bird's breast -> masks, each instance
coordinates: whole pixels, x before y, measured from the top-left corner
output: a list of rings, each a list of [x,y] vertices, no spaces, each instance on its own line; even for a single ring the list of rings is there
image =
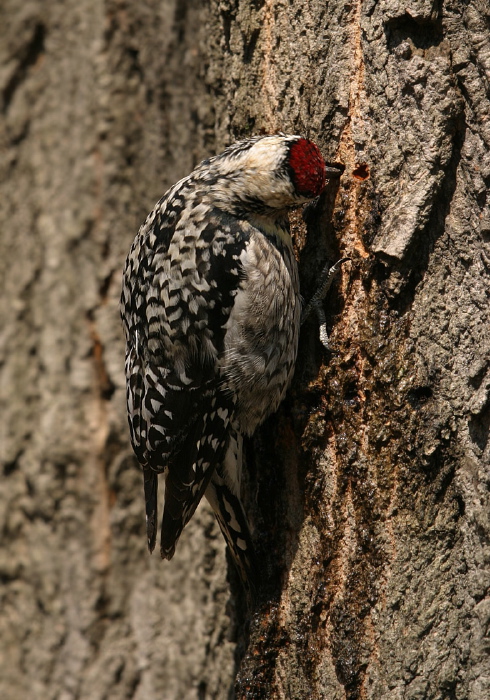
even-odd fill
[[[221,370],[230,389],[235,393],[237,400],[236,427],[242,433],[252,434],[257,426],[271,413],[276,410],[285,393],[293,374],[297,351],[300,317],[300,304],[297,265],[290,247],[286,246],[279,248],[266,236],[258,232],[252,235],[241,256],[243,277],[236,295],[231,315],[226,325],[225,350],[221,359]]]

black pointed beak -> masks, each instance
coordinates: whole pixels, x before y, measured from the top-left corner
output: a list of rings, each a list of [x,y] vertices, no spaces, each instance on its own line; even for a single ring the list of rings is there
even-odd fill
[[[343,173],[345,169],[344,165],[340,163],[325,163],[325,175],[326,179],[336,179],[340,178]]]

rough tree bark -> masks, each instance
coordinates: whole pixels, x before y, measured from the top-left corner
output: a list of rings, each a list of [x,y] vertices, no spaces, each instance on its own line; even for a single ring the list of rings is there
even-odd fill
[[[490,72],[489,9],[483,0],[294,1],[83,0],[3,1],[0,6],[0,195],[1,335],[0,355],[2,488],[0,492],[0,697],[11,700],[269,698],[348,700],[482,700],[490,696],[489,628],[490,336],[487,275],[490,267],[490,129],[488,92]],[[185,531],[174,560],[163,563],[145,552],[141,480],[129,447],[124,405],[123,340],[117,310],[122,262],[140,222],[164,190],[203,158],[243,135],[280,130],[306,134],[318,142],[327,157],[347,165],[340,185],[293,219],[305,298],[326,260],[351,256],[328,302],[332,353],[322,352],[313,322],[304,328],[294,384],[284,405],[248,446],[250,478],[246,494],[263,563],[264,584],[258,608],[248,612],[232,570],[228,580],[224,546],[208,508],[203,506]]]

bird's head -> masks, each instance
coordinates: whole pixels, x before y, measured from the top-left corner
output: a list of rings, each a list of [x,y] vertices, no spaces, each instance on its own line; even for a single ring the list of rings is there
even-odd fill
[[[280,134],[271,136],[256,137],[239,142],[229,147],[222,154],[204,163],[214,166],[220,174],[219,185],[235,198],[253,210],[284,210],[312,200],[323,192],[327,178],[340,177],[342,170],[338,168],[327,166],[319,149],[313,142],[301,136]]]

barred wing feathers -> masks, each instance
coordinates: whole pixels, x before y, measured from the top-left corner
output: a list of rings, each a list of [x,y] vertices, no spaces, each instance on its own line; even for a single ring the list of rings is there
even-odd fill
[[[205,226],[195,227],[191,217],[186,219],[186,233],[173,239],[173,234],[180,224],[175,215],[170,223],[161,213],[162,201],[157,212],[149,216],[133,246],[126,266],[122,299],[123,318],[127,339],[126,369],[128,415],[132,445],[144,472],[148,544],[151,551],[156,543],[158,472],[165,473],[165,504],[162,525],[161,553],[166,558],[171,558],[182,530],[192,516],[208,485],[214,469],[224,458],[228,440],[228,427],[234,413],[235,397],[225,389],[217,361],[224,348],[225,325],[240,282],[240,256],[248,240],[247,227],[241,227],[238,221],[217,210]]]

